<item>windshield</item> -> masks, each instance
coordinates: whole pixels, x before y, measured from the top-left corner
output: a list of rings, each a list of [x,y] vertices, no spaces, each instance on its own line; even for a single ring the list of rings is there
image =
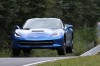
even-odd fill
[[[23,27],[23,29],[28,28],[26,29],[31,29],[44,28],[56,29],[60,29],[63,28],[63,25],[61,20],[57,19],[48,19],[50,18],[46,19],[40,18],[42,19],[31,19],[27,20]]]

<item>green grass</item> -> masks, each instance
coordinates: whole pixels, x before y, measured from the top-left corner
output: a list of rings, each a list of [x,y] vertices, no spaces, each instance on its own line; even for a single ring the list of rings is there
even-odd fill
[[[70,59],[58,60],[59,61],[49,62],[37,65],[38,66],[100,66],[100,55],[96,55],[98,56],[85,57],[76,58]]]
[[[10,57],[11,55],[11,50],[9,49],[2,49],[4,50],[0,51],[0,57]]]
[[[83,29],[78,29],[74,30],[74,53],[75,55],[79,55],[90,49],[94,47],[94,45],[93,44],[89,44],[93,41],[94,41],[95,37],[94,30],[93,28],[81,28]]]
[[[44,49],[33,49],[31,52],[31,57],[58,57],[60,55],[57,54],[57,50]],[[64,56],[74,56],[74,53],[69,53]]]
[[[57,51],[56,50],[44,49],[33,49],[31,52],[31,56],[36,57],[49,57],[54,56],[58,56]]]

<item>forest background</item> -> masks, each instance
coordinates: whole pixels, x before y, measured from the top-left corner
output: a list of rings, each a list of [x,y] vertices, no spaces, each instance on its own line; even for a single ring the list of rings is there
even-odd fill
[[[68,24],[72,24],[74,27],[74,55],[78,55],[86,51],[94,46],[94,44],[90,42],[95,42],[95,27],[96,23],[100,20],[100,0],[0,0],[0,56],[10,56],[11,52],[11,35],[14,29],[15,24],[16,25],[19,25],[21,27],[26,20],[32,18],[58,18],[62,19],[63,22]],[[58,56],[54,54],[56,54],[56,51],[52,52],[50,49],[51,53],[46,51],[49,51],[47,50],[43,50],[41,53],[41,50],[33,50],[33,52],[32,56],[53,56],[51,55]],[[43,51],[47,53],[43,55],[42,53]],[[40,52],[40,54],[37,53]]]

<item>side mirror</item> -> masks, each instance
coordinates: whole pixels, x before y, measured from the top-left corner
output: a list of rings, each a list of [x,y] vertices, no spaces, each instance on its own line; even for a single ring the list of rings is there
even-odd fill
[[[68,28],[73,28],[73,25],[65,24],[65,30]]]
[[[19,29],[21,28],[17,25],[16,24],[15,29]]]

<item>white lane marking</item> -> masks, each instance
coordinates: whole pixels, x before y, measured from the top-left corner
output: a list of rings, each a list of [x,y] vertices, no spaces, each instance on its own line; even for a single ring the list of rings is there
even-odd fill
[[[49,60],[37,62],[24,65],[21,66],[29,66],[38,64],[47,62],[59,60],[60,59],[52,59],[54,60]]]
[[[65,58],[65,57],[57,59],[48,60],[37,62],[24,65],[21,66],[30,66],[43,63],[47,62],[51,62],[62,59],[66,59],[74,58],[78,58],[78,56],[74,56],[72,57],[67,57]]]
[[[99,45],[93,48],[85,53],[84,53],[81,55],[79,56],[88,56],[98,54],[96,53],[100,52],[100,43]],[[79,58],[77,57],[69,57],[65,58],[62,58],[50,60],[42,61],[29,64],[23,65],[21,66],[29,66],[38,64],[46,62],[54,61],[62,59],[66,59],[73,58]]]

